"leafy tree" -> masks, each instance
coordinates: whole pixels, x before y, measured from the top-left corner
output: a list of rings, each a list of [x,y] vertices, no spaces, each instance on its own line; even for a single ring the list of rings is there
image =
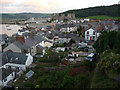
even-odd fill
[[[103,32],[101,36],[100,34],[100,36],[94,44],[93,46],[96,50],[96,51],[100,53],[104,51],[109,49],[113,50],[118,53],[120,53],[120,31],[116,32],[118,31],[113,31],[109,32]]]
[[[82,27],[80,26],[81,27],[77,28],[77,32],[79,35],[80,36],[82,32],[80,31],[82,31]]]
[[[62,13],[64,14],[73,13],[77,16],[76,17],[82,18],[80,17],[86,17],[99,15],[103,15],[116,17],[120,17],[119,4],[115,5],[107,6],[103,6],[93,7],[88,8],[75,10],[71,10],[64,12]]]

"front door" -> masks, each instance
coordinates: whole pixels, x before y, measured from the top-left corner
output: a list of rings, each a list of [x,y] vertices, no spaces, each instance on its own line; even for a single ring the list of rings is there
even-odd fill
[[[92,40],[92,37],[90,37],[90,40]]]

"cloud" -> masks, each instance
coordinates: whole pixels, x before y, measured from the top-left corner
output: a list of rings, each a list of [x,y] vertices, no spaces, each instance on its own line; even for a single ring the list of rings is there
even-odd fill
[[[5,4],[9,4],[14,3],[14,0],[1,0],[0,3],[0,4],[4,5]]]
[[[3,8],[0,8],[0,13],[2,9],[2,12],[12,12],[10,13],[17,12],[31,12],[46,13],[57,13],[65,11],[72,9],[78,9],[90,7],[105,5],[108,5],[117,4],[120,0],[1,0],[0,2],[0,6]]]
[[[117,3],[120,4],[120,1]]]
[[[62,5],[62,1],[64,0],[28,0],[26,1],[22,4],[28,7],[33,7],[34,11],[37,12],[48,12],[53,11],[53,12],[57,10],[58,12],[57,8],[60,8]]]

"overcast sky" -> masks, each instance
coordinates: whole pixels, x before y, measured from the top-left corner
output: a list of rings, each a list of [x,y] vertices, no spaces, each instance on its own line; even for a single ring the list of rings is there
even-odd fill
[[[118,3],[120,0],[0,0],[0,12],[3,13],[15,13],[28,12],[32,12],[37,13],[35,12],[42,13],[57,13],[65,11],[72,9],[78,9],[92,7],[97,6],[101,6],[105,5],[103,6],[109,5],[118,4]]]

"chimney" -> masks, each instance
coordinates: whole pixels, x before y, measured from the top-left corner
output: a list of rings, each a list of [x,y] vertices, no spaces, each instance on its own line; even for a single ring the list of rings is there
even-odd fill
[[[21,42],[25,43],[25,39],[24,36],[17,36],[16,39],[16,41],[23,41]]]

